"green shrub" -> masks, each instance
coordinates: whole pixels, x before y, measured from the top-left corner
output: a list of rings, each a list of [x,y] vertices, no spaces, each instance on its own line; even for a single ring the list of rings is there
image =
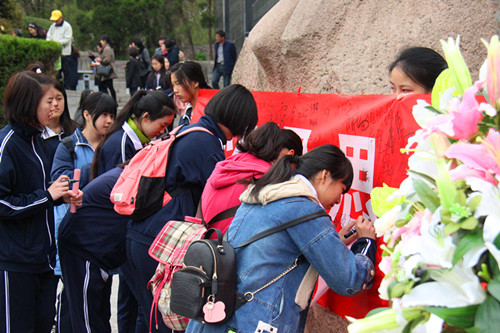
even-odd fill
[[[53,74],[54,63],[57,61],[61,53],[61,46],[56,42],[37,39],[33,39],[14,37],[7,35],[0,35],[0,67],[0,100],[2,100],[2,104],[0,108],[2,115],[0,118],[0,126],[6,125],[3,118],[3,99],[4,91],[10,76],[19,71],[24,70],[30,64],[39,61],[44,64],[45,72],[49,74]]]
[[[199,61],[207,60],[207,55],[202,51],[197,51],[199,52],[196,52],[195,58],[198,62]]]

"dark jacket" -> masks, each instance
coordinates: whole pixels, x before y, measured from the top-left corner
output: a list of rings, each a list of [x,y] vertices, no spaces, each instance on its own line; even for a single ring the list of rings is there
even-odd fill
[[[139,140],[135,134],[130,131],[126,132],[124,128],[129,127],[125,122],[122,128],[115,132],[107,139],[102,148],[99,156],[98,169],[98,176],[112,169],[122,163],[133,157],[142,147]]]
[[[223,45],[223,51],[224,61],[223,70],[223,74],[227,75],[231,75],[233,71],[237,58],[237,54],[236,50],[235,45],[232,41],[226,40]],[[214,61],[214,71],[217,64],[217,55],[218,49],[221,45],[215,41],[214,48],[215,52]]]
[[[200,131],[193,132],[178,139],[171,149],[166,176],[166,190],[170,193],[175,189],[184,188],[182,192],[176,196],[166,205],[155,214],[143,221],[134,221],[126,236],[149,246],[164,224],[170,220],[181,220],[186,216],[195,216],[200,198],[204,187],[217,162],[225,158],[223,147],[226,143],[226,139],[222,131],[213,117],[206,115],[201,117],[198,123],[183,127],[180,132],[194,126],[200,126],[209,130],[213,135]]]
[[[179,62],[179,49],[178,47],[174,45],[169,49],[167,55],[166,53],[166,58],[169,60],[170,68]]]
[[[131,89],[137,88],[141,86],[140,71],[140,63],[138,59],[134,58],[130,58],[130,60],[126,65],[126,87],[129,88],[133,88]]]
[[[51,271],[55,264],[55,257],[54,224],[53,213],[54,203],[50,194],[47,189],[50,178],[50,165],[44,150],[39,130],[32,127],[11,123],[0,130],[0,245],[0,270],[30,273],[41,273]],[[63,203],[60,199],[56,204]]]
[[[113,204],[110,200],[110,193],[123,169],[119,168],[113,168],[89,183],[85,188],[85,194],[83,198],[82,206],[78,208],[75,214],[66,214],[59,227],[58,246],[66,249],[106,270],[118,268],[126,259],[125,243],[128,217],[116,213],[113,208]]]

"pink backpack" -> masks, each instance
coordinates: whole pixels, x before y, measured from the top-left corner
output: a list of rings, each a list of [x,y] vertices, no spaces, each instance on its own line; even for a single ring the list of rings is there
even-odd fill
[[[180,137],[195,131],[203,131],[213,135],[210,131],[202,127],[192,127],[176,135],[183,126],[179,126],[167,135],[150,143],[136,154],[125,168],[112,190],[110,195],[110,199],[114,204],[114,208],[117,213],[130,216],[134,220],[141,221],[155,213],[168,203],[173,197],[182,191],[182,189],[178,189],[168,194],[165,189],[165,177],[170,150],[174,141]]]

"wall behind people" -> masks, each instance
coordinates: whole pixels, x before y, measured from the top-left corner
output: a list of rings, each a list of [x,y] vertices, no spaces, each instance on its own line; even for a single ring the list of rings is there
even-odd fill
[[[281,0],[269,11],[252,30],[244,44],[233,72],[233,82],[238,82],[254,90],[295,92],[301,85],[303,93],[383,94],[391,92],[387,82],[387,65],[399,51],[408,46],[424,46],[441,51],[439,40],[460,35],[463,55],[471,70],[473,78],[477,78],[479,68],[483,61],[485,49],[479,38],[488,38],[496,32],[493,6],[491,0],[465,1],[444,0],[439,2],[428,0],[419,1],[403,0],[366,1],[354,0],[343,2],[330,1],[313,4],[305,0]]]

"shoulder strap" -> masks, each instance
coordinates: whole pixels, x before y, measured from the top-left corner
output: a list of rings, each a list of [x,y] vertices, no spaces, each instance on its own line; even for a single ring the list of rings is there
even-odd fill
[[[221,221],[223,220],[234,216],[237,210],[240,206],[241,205],[236,205],[238,206],[231,207],[220,212],[213,217],[207,224],[209,225],[216,222]]]
[[[308,214],[290,221],[273,227],[263,231],[255,235],[246,241],[239,245],[233,248],[240,248],[245,246],[260,239],[294,226],[321,216],[326,216],[331,217],[323,210],[321,210],[316,212]]]
[[[68,150],[69,151],[72,158],[72,159],[76,159],[76,153],[73,145],[73,141],[71,137],[69,136],[64,138],[63,137],[62,141],[61,141]]]

